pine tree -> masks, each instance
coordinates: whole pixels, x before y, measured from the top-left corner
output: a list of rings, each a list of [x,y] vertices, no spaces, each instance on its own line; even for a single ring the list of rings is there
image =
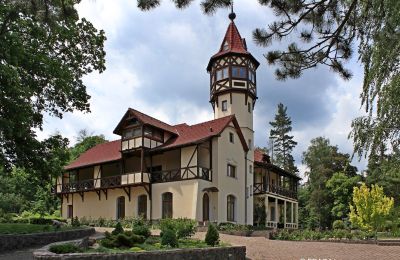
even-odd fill
[[[291,154],[292,150],[298,144],[293,140],[293,136],[289,135],[292,129],[292,122],[290,118],[287,114],[287,108],[281,102],[278,106],[278,110],[275,116],[275,121],[269,123],[272,127],[270,134],[270,138],[273,139],[273,147],[272,147],[274,154],[273,163],[286,170],[293,173],[299,172],[297,168],[294,164],[294,160]]]

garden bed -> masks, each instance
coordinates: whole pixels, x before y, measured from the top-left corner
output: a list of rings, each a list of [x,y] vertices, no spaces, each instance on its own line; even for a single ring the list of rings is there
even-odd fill
[[[0,223],[0,236],[6,234],[30,234],[34,233],[53,232],[57,232],[71,230],[77,229],[76,227],[68,226],[62,226],[58,229],[54,228],[54,226],[50,225],[31,224],[17,223]]]

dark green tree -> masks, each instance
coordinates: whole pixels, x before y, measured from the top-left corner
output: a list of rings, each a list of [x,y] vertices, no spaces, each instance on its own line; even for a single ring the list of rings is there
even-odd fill
[[[350,210],[349,206],[352,201],[353,188],[357,186],[362,179],[360,175],[356,175],[351,177],[342,172],[338,172],[333,174],[333,176],[326,182],[327,191],[332,194],[333,200],[333,206],[331,211],[333,218],[340,220],[348,216]]]
[[[80,155],[98,144],[108,142],[105,138],[105,136],[101,134],[102,135],[94,135],[93,133],[89,133],[87,129],[83,129],[78,132],[78,135],[76,139],[77,143],[70,149],[70,161],[72,161],[79,157]]]
[[[289,135],[292,129],[292,122],[290,118],[287,114],[287,108],[281,103],[279,103],[277,113],[273,121],[269,123],[272,128],[270,131],[270,137],[273,141],[273,163],[286,170],[293,173],[299,172],[297,168],[294,164],[294,160],[291,154],[292,150],[298,144],[293,140],[293,136]]]
[[[340,153],[337,146],[332,146],[327,138],[318,137],[311,140],[311,144],[303,154],[303,163],[307,166],[308,170],[304,173],[308,178],[306,185],[308,193],[307,196],[306,206],[309,217],[312,221],[308,221],[320,228],[330,227],[334,219],[332,215],[332,209],[334,206],[334,195],[328,191],[326,184],[329,179],[337,172],[344,172],[349,176],[354,176],[356,173],[356,168],[350,165],[350,155],[346,154]]]
[[[53,173],[52,165],[47,162],[40,164],[45,161],[42,156],[49,150],[49,142],[40,142],[36,137],[36,131],[42,129],[44,115],[47,114],[61,118],[64,113],[76,110],[89,112],[89,96],[82,81],[83,76],[95,70],[102,72],[105,68],[105,54],[103,47],[105,39],[104,32],[96,30],[90,22],[78,16],[75,6],[80,0],[47,1],[39,0],[26,1],[18,0],[0,0],[0,132],[0,163],[5,166],[4,170],[10,172],[13,166],[23,167],[42,175]],[[42,171],[46,165],[51,168]]]
[[[396,0],[258,0],[260,7],[270,7],[277,18],[263,28],[258,28],[253,31],[253,38],[256,44],[262,47],[269,47],[272,43],[287,40],[293,41],[284,49],[271,50],[265,54],[266,61],[272,65],[277,65],[276,76],[279,80],[300,77],[303,71],[320,66],[328,66],[334,72],[339,74],[343,79],[350,79],[352,75],[351,71],[344,66],[345,62],[351,59],[357,52],[357,57],[364,67],[364,78],[361,96],[361,102],[368,115],[353,120],[351,136],[353,140],[355,152],[360,156],[368,152],[378,150],[381,143],[389,143],[396,147],[400,146],[400,70],[400,1]],[[228,8],[233,0],[201,0],[201,7],[205,14],[213,14],[218,8]],[[160,0],[138,0],[138,7],[143,10],[152,9],[160,4]],[[172,0],[178,8],[186,8],[193,0]]]
[[[400,196],[399,198],[400,190],[400,150],[394,150],[392,153],[386,154],[383,153],[379,155],[371,155],[369,159],[367,171],[366,181],[367,185],[376,184],[383,187],[384,191],[389,197],[393,197],[395,202],[395,206],[400,206]]]

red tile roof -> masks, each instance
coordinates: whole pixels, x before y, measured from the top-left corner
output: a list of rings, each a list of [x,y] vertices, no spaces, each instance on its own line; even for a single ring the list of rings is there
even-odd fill
[[[270,158],[268,154],[264,153],[264,151],[260,149],[255,149],[254,152],[254,160],[255,162],[266,163],[271,163]]]
[[[237,130],[244,149],[248,150],[246,143],[238,125],[234,115],[230,115],[225,117],[190,126],[186,124],[179,124],[172,127],[173,131],[178,135],[171,138],[164,144],[154,149],[155,150],[171,149],[172,148],[183,146],[204,141],[211,137],[218,135],[232,122]],[[65,168],[66,170],[93,165],[110,161],[113,161],[121,159],[121,140],[116,140],[111,142],[100,144],[90,149],[84,153],[77,159],[67,166]],[[139,115],[149,122],[149,118],[155,119],[135,110],[134,109],[135,115]],[[157,120],[160,126],[161,121]]]
[[[226,32],[225,36],[220,47],[220,48],[219,52],[214,55],[213,54],[213,58],[224,54],[230,52],[245,54],[251,54],[247,51],[247,47],[245,44],[245,40],[241,38],[240,34],[234,22],[232,21],[229,25]],[[225,44],[226,42],[228,47],[229,48],[224,48]]]
[[[231,53],[236,54],[244,54],[249,56],[253,60],[257,67],[259,66],[259,62],[253,57],[251,53],[247,51],[247,47],[246,42],[244,38],[241,38],[240,34],[234,22],[232,20],[228,27],[224,38],[221,44],[220,48],[218,52],[212,56],[208,64],[207,68],[208,72],[211,68],[212,61],[216,58],[223,56],[223,55]],[[227,43],[228,48],[224,48],[225,43]]]
[[[132,115],[134,116],[140,121],[144,124],[146,124],[154,126],[165,131],[167,131],[171,133],[176,134],[176,132],[175,127],[170,125],[155,118],[145,114],[137,110],[130,108],[128,110],[121,120],[117,126],[114,131],[115,134],[121,134],[120,129],[123,123],[126,116],[128,115]]]
[[[121,140],[115,140],[107,143],[99,144],[82,154],[74,161],[65,167],[66,170],[71,169],[98,164],[111,161],[115,161],[121,159],[121,155],[120,151],[121,145]]]

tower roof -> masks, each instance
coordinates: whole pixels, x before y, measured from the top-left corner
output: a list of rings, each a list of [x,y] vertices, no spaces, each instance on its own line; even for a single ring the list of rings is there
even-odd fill
[[[213,60],[219,57],[229,54],[240,54],[249,55],[253,60],[256,64],[257,67],[260,63],[252,56],[250,52],[248,52],[246,42],[244,38],[241,38],[241,36],[232,18],[231,21],[228,27],[223,40],[221,44],[220,48],[218,52],[212,56],[207,67],[207,70],[210,70],[210,67]]]

